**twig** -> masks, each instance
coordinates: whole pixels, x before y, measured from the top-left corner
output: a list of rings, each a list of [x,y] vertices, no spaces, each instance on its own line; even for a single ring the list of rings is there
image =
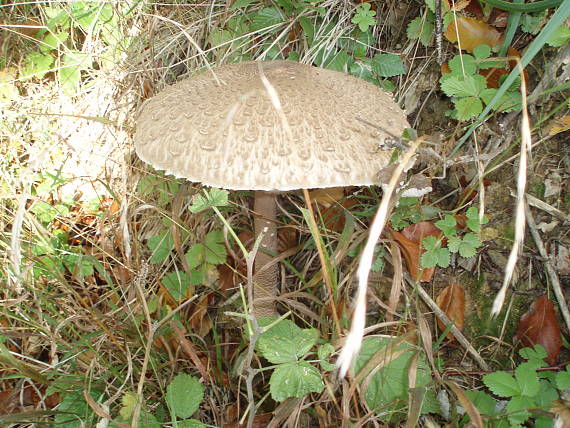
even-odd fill
[[[553,290],[558,302],[561,313],[565,321],[568,331],[570,331],[570,313],[568,309],[568,305],[563,294],[558,276],[552,264],[552,262],[546,250],[539,233],[533,216],[528,203],[525,205],[526,217],[530,232],[540,254],[543,259],[545,270],[550,280]]]

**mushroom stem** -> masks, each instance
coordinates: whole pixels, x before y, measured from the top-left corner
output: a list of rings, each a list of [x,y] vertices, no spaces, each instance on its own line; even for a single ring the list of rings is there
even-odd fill
[[[266,191],[255,191],[254,210],[256,214],[254,221],[255,237],[262,233],[264,234],[260,244],[259,250],[256,256],[254,266],[254,313],[256,317],[273,317],[277,315],[275,308],[275,298],[277,297],[278,265],[274,264],[268,267],[264,267],[272,261],[277,250],[276,203],[274,193]],[[260,301],[257,299],[264,299]]]

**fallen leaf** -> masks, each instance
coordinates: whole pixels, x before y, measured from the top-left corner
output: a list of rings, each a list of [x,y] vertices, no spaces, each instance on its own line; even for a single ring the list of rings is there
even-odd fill
[[[536,344],[542,345],[549,356],[544,360],[551,365],[557,362],[562,344],[560,327],[556,319],[553,303],[545,296],[541,296],[533,302],[528,312],[523,315],[519,322],[514,340],[520,342],[521,347],[532,347]]]
[[[567,115],[553,120],[548,124],[547,129],[548,135],[551,136],[570,130],[570,115]]]
[[[417,278],[421,270],[420,282],[429,282],[432,278],[436,267],[431,268],[421,269],[420,258],[425,251],[421,246],[421,242],[425,237],[430,236],[439,237],[442,232],[430,221],[424,221],[412,225],[405,228],[400,232],[393,230],[392,234],[397,243],[399,244],[405,259],[408,270],[412,278]]]
[[[465,306],[465,293],[462,287],[457,284],[451,284],[442,290],[436,298],[436,302],[439,307],[455,325],[460,330],[462,330],[464,326]],[[446,327],[443,322],[437,319],[437,323],[440,330],[444,331]],[[446,338],[450,340],[455,340],[454,335],[449,331]]]
[[[473,18],[459,16],[450,23],[445,33],[446,38],[452,42],[458,42],[459,48],[473,53],[473,49],[478,45],[485,44],[493,48],[500,42],[501,34],[495,28],[483,22]]]
[[[206,336],[212,328],[212,323],[211,319],[207,315],[207,311],[211,303],[214,298],[214,293],[208,293],[198,300],[198,302],[193,305],[189,312],[191,315],[190,320],[190,324],[193,331],[198,333],[202,337]]]

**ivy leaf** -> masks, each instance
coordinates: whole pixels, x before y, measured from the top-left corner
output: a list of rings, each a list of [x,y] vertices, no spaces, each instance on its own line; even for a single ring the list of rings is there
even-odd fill
[[[189,209],[194,214],[209,208],[214,207],[224,206],[228,205],[228,191],[226,190],[215,188],[211,188],[202,194],[198,194],[194,196],[192,200],[192,204]]]
[[[520,395],[520,391],[519,384],[512,375],[503,371],[497,371],[483,376],[483,381],[488,388],[495,394],[502,397],[511,397],[515,396]]]
[[[278,364],[297,361],[302,357],[313,347],[317,340],[319,334],[317,330],[313,328],[307,329],[301,329],[293,322],[289,320],[281,320],[275,325],[260,335],[256,345],[257,348],[268,361],[274,364]],[[271,318],[261,318],[259,322],[261,326],[266,326],[275,320]]]
[[[303,361],[281,364],[277,367],[272,374],[270,380],[270,390],[272,398],[276,401],[281,402],[288,398],[293,397],[301,398],[312,392],[320,393],[325,388],[319,371],[308,363]]]
[[[419,40],[422,45],[427,47],[431,45],[432,43],[434,31],[434,23],[431,21],[418,16],[410,22],[407,28],[407,35],[409,39],[414,40]]]
[[[378,54],[373,57],[372,62],[372,67],[375,73],[382,77],[391,77],[402,74],[405,72],[403,63],[398,55],[389,53],[391,54]]]
[[[167,387],[166,396],[166,401],[168,406],[175,415],[180,418],[189,418],[197,411],[204,395],[204,387],[198,380],[196,377],[184,373],[180,373],[175,377]]]
[[[462,98],[456,101],[454,99],[454,103],[457,113],[457,119],[461,121],[472,119],[478,116],[483,110],[483,106],[480,98],[472,96]]]

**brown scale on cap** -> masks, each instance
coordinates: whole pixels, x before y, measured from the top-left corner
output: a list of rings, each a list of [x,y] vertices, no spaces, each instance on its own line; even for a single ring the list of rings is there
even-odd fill
[[[268,227],[261,246],[271,252],[276,252],[275,209],[275,193],[261,191],[282,191],[295,189],[377,184],[378,172],[387,165],[391,155],[391,150],[382,150],[384,140],[400,135],[408,125],[404,114],[387,93],[370,83],[343,73],[287,61],[245,62],[226,65],[174,84],[146,102],[137,120],[135,145],[138,156],[153,167],[192,181],[219,188],[256,190],[256,235]],[[256,259],[255,298],[268,297],[254,306],[257,316],[273,315],[278,273],[276,265],[262,269],[273,257],[260,250]],[[378,125],[389,133],[363,123],[360,119]]]

